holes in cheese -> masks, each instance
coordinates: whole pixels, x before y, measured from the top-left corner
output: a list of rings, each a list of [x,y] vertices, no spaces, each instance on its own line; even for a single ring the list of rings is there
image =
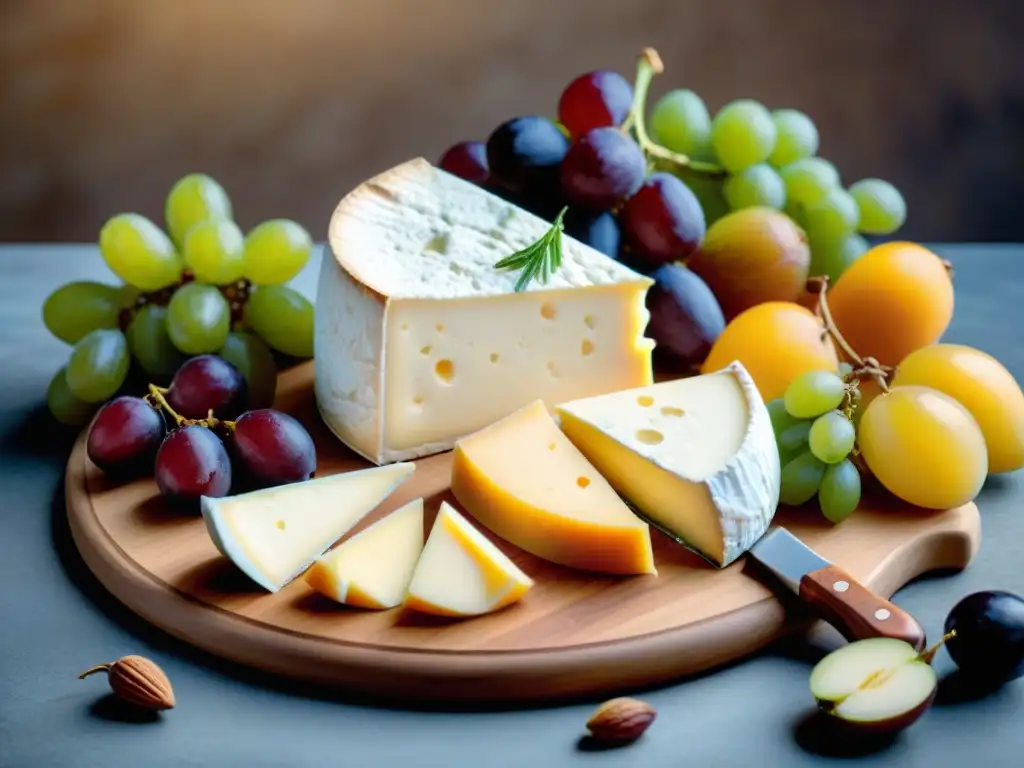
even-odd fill
[[[566,403],[556,408],[564,433],[610,483],[658,528],[720,566],[729,565],[766,532],[778,505],[780,478],[779,457],[767,409],[747,371],[737,362],[718,372]],[[660,408],[649,407],[656,402],[663,404]]]
[[[201,510],[209,534],[218,550],[254,581],[271,592],[277,592],[301,573],[316,559],[376,507],[415,471],[413,463],[399,463],[304,481],[222,498],[202,497]]]
[[[450,488],[459,502],[480,523],[506,541],[541,558],[570,567],[613,574],[656,573],[648,525],[632,513],[610,485],[562,433],[542,402],[538,400],[455,444]]]
[[[442,502],[428,539],[418,560],[404,603],[407,608],[435,615],[453,617],[469,617],[493,612],[519,601],[533,585],[532,579],[520,569],[494,544],[446,502]]]
[[[318,284],[314,339],[316,401],[325,424],[348,446],[378,465],[448,451],[460,437],[476,432],[537,398],[547,405],[652,383],[651,340],[643,337],[649,318],[644,296],[654,281],[568,236],[563,237],[563,262],[546,283],[533,282],[516,293],[517,271],[494,269],[498,260],[539,240],[551,224],[418,158],[383,173],[347,195],[332,216]],[[445,253],[422,247],[444,234]],[[449,361],[454,377],[434,368],[439,361]],[[412,407],[414,396],[424,396],[423,408]]]
[[[381,610],[396,607],[403,602],[424,545],[423,498],[418,498],[382,518],[318,559],[305,573],[304,579],[316,591],[337,602],[355,607]]]

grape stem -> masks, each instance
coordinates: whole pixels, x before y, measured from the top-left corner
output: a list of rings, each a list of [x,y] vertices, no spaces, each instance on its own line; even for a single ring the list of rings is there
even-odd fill
[[[926,663],[931,664],[940,647],[956,637],[956,630],[954,629],[947,633],[935,644],[920,654],[920,659]]]
[[[176,412],[169,404],[164,393],[167,391],[151,383],[148,385],[149,393],[148,398],[169,415],[175,422],[176,426],[181,426],[187,420]]]
[[[176,412],[170,405],[164,395],[169,391],[154,384],[148,384],[149,394],[146,399],[152,404],[154,404],[168,414],[174,421],[177,427],[192,425],[204,426],[211,429],[223,425],[230,429],[234,429],[234,422],[221,421],[215,418],[213,411],[209,410],[206,418],[200,419],[187,419]]]
[[[634,87],[633,102],[629,113],[622,127],[623,132],[632,131],[638,145],[648,158],[656,158],[669,166],[671,170],[685,169],[711,176],[724,178],[727,174],[723,168],[715,164],[694,160],[686,155],[673,152],[659,145],[651,139],[646,129],[645,110],[648,93],[653,77],[664,72],[664,65],[657,51],[650,47],[645,47],[638,60],[637,71]]]
[[[826,296],[829,280],[826,275],[811,277],[807,283],[806,290],[818,295],[818,312],[825,326],[825,334],[829,335],[841,349],[853,362],[856,366],[849,376],[857,380],[867,376],[873,378],[883,393],[888,393],[888,378],[892,371],[888,366],[884,366],[876,359],[872,357],[862,357],[856,352],[842,335],[835,323],[830,312]]]

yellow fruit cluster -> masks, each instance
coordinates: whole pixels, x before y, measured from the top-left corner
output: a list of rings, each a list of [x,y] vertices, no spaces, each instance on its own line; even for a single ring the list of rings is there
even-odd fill
[[[769,301],[751,306],[730,321],[704,361],[702,372],[719,369],[737,359],[749,369],[766,403],[783,396],[790,383],[804,372],[818,370],[837,371],[847,366],[846,380],[858,379],[860,396],[854,420],[858,425],[857,447],[865,465],[889,492],[915,506],[936,509],[953,508],[976,497],[987,475],[1008,472],[1024,467],[1024,393],[1010,372],[992,356],[975,348],[940,342],[953,317],[954,293],[950,269],[937,255],[916,243],[892,242],[873,247],[847,269],[825,293],[824,284],[815,304],[800,298],[793,301]]]

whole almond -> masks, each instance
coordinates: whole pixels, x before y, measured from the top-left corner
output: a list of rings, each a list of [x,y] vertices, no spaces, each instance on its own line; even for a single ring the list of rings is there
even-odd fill
[[[121,699],[138,707],[149,710],[165,710],[173,708],[176,703],[172,687],[166,675],[160,667],[150,660],[138,655],[129,655],[110,663],[96,666],[80,674],[79,680],[100,671],[107,671],[109,684],[115,695]]]
[[[627,697],[610,699],[598,706],[587,723],[587,728],[594,739],[604,742],[630,742],[640,737],[656,718],[656,712],[652,706],[640,700]]]

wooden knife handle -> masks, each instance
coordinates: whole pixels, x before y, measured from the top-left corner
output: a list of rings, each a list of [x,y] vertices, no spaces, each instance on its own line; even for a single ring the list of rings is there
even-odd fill
[[[807,574],[801,579],[799,593],[803,602],[821,618],[836,628],[847,640],[852,641],[875,637],[888,637],[904,640],[919,650],[923,650],[926,643],[925,631],[913,616],[889,601],[875,594],[859,583],[834,564]]]

